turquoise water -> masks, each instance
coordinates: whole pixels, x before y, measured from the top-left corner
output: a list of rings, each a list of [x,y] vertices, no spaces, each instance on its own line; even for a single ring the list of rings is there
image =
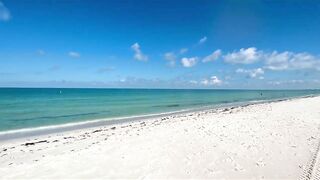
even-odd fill
[[[256,100],[267,100],[300,96],[319,94],[320,90],[237,90],[177,90],[143,89],[68,89],[24,88],[0,88],[0,131],[20,129],[77,122],[106,118],[124,117],[168,112],[214,105],[222,105],[227,103],[246,102]]]

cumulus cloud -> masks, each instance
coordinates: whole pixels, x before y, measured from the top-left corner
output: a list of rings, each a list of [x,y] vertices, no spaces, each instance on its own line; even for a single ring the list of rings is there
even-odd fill
[[[307,83],[319,83],[319,81],[314,79],[312,80],[305,80],[297,79],[293,79],[291,80],[275,81],[268,81],[267,84],[276,86],[281,85],[299,85]]]
[[[198,43],[201,44],[205,43],[207,41],[207,37],[205,35],[204,37],[200,39]]]
[[[266,58],[266,59],[265,63],[267,64],[266,68],[268,69],[275,70],[283,70],[288,68],[288,61],[291,55],[291,53],[286,51],[286,52],[279,53],[276,51],[274,51],[274,52],[270,54],[265,56]]]
[[[235,51],[231,53],[226,54],[223,58],[224,58],[225,62],[233,64],[251,64],[256,62],[260,60],[262,56],[263,55],[261,51],[258,51],[255,47],[251,47],[246,49],[242,48],[238,51]]]
[[[186,54],[184,53],[188,52],[188,48],[184,48],[180,49],[179,53],[182,54]]]
[[[81,56],[80,53],[72,51],[71,50],[68,54],[70,57],[75,58],[79,58]]]
[[[300,53],[296,53],[288,51],[281,52],[275,51],[271,52],[271,53],[258,50],[254,46],[246,49],[242,48],[238,51],[235,51],[231,53],[227,53],[227,54],[223,56],[225,62],[233,64],[251,64],[260,61],[264,64],[264,69],[273,70],[273,71],[294,70],[311,69],[320,71],[320,57],[304,52]]]
[[[139,61],[148,61],[148,57],[142,53],[141,48],[140,50],[140,45],[138,43],[134,43],[131,47],[131,48],[134,52],[134,59],[138,60]]]
[[[168,52],[164,54],[165,61],[166,59],[168,61],[168,65],[172,67],[175,66],[176,60],[176,55],[172,52]]]
[[[236,73],[242,73],[247,75],[251,78],[253,78],[264,79],[262,75],[264,74],[264,70],[262,68],[250,69],[244,69],[240,68],[236,70]]]
[[[189,83],[194,85],[198,84],[198,81],[194,80],[190,80]]]
[[[181,59],[181,62],[183,66],[189,68],[190,67],[194,67],[192,66],[196,65],[197,62],[199,58],[198,57],[194,57],[188,58],[185,57]]]
[[[218,50],[214,51],[213,53],[209,55],[204,58],[203,58],[202,62],[206,63],[204,62],[210,62],[216,60],[221,56],[222,52],[219,48]]]
[[[203,85],[208,86],[210,85],[217,86],[221,85],[223,82],[224,81],[220,80],[217,76],[211,76],[210,78],[202,80],[200,83]]]
[[[10,12],[4,4],[0,1],[0,21],[9,21],[11,19],[11,15]]]
[[[282,84],[280,81],[271,81],[267,82],[267,84],[275,86]]]
[[[285,70],[290,70],[307,69],[311,69],[320,70],[320,58],[312,55],[308,53],[295,53],[287,51],[280,53],[276,51],[273,52],[265,55],[265,59],[266,69],[278,71]]]

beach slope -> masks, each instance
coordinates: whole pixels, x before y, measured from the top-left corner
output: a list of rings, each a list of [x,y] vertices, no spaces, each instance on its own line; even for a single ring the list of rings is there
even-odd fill
[[[121,124],[78,130],[43,136],[21,139],[0,142],[0,178],[140,178],[284,178],[295,179],[316,177],[319,170],[318,158],[320,131],[320,97],[307,97],[281,101],[209,110],[173,115]]]

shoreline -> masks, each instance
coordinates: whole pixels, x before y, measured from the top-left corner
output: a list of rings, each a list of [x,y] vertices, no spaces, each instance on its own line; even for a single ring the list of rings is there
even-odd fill
[[[294,99],[306,98],[320,96],[320,95],[316,94],[306,95],[294,97],[289,97],[272,99],[264,100],[255,100],[240,102],[233,102],[213,105],[209,105],[201,107],[192,108],[179,110],[176,111],[164,112],[153,114],[148,114],[136,115],[125,117],[105,118],[88,120],[76,122],[61,124],[44,126],[29,128],[17,129],[5,131],[0,131],[0,141],[8,141],[16,139],[25,138],[30,138],[38,136],[43,136],[53,134],[66,132],[84,129],[93,128],[97,128],[103,126],[107,126],[128,123],[137,121],[146,120],[164,117],[170,116],[181,115],[188,113],[195,113],[203,111],[212,110],[217,110],[227,108],[236,108],[242,106],[246,106],[250,105],[267,103],[283,101]]]
[[[320,112],[320,96],[307,97],[298,98],[216,109],[212,109],[144,120],[77,130],[22,139],[16,139],[0,142],[0,176],[5,179],[30,178],[144,178],[150,179],[169,178],[219,178],[230,179],[237,178],[246,179],[250,178],[285,179],[304,179],[316,176],[319,165],[318,149],[320,140],[320,128],[319,124]]]

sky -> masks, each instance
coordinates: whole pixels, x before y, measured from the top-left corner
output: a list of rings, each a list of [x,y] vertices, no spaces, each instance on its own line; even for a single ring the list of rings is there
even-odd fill
[[[314,0],[224,0],[138,0],[111,0],[105,1],[93,0],[0,0],[0,87],[78,87],[155,88],[201,88],[224,89],[289,89],[320,88],[320,0]]]

